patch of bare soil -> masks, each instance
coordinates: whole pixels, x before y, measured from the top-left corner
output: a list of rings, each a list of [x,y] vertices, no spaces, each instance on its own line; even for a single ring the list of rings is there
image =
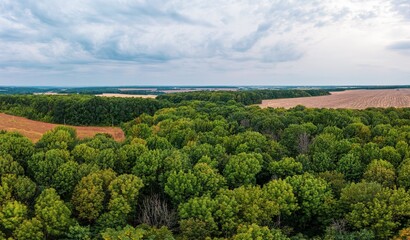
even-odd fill
[[[61,125],[57,124],[47,123],[39,121],[36,121],[21,117],[0,113],[0,129],[10,131],[16,131],[27,137],[34,142],[36,142],[41,138],[43,134],[52,129],[56,127]],[[82,138],[91,137],[98,133],[107,133],[113,136],[114,140],[121,141],[125,139],[124,133],[121,128],[115,127],[105,127],[83,126],[69,126],[76,129],[78,138]]]

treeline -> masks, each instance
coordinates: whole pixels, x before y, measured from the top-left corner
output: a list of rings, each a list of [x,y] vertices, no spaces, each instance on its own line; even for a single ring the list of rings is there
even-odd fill
[[[0,95],[0,111],[10,114],[25,117],[36,120],[61,124],[76,125],[119,125],[122,123],[127,122],[137,117],[143,113],[153,114],[159,109],[181,103],[196,100],[225,103],[229,101],[235,101],[246,105],[251,104],[260,103],[262,99],[302,97],[325,95],[330,93],[324,90],[247,90],[245,91],[208,91],[166,94],[158,96],[157,99],[141,98],[108,98],[86,95]],[[96,88],[96,93],[100,90]]]
[[[173,103],[180,103],[184,101],[188,101],[197,100],[201,101],[222,102],[235,101],[247,105],[253,104],[257,104],[261,103],[263,99],[291,98],[300,97],[321,96],[330,94],[327,90],[316,89],[302,90],[291,89],[293,90],[252,90],[230,91],[210,91],[188,92],[167,94],[159,96],[156,99],[167,100]]]
[[[47,133],[35,145],[17,133],[0,132],[0,239],[34,240],[51,239],[190,239],[237,240],[242,239],[297,240],[406,239],[410,237],[410,109],[392,109],[343,110],[309,109],[299,106],[288,110],[247,107],[235,102],[221,104],[209,102],[192,101],[183,106],[175,106],[161,109],[152,114],[143,114],[123,126],[128,139],[120,143],[105,135],[98,135],[90,139],[78,140],[74,129],[59,127]]]
[[[26,117],[31,119],[61,124],[78,125],[118,125],[121,123],[129,121],[137,117],[142,113],[153,114],[159,109],[171,105],[165,101],[159,101],[154,99],[142,98],[110,98],[82,95],[57,96],[37,95],[0,95],[0,111],[14,115]]]
[[[50,92],[60,94],[76,94],[93,95],[105,93],[131,94],[136,94],[147,95],[151,94],[155,95],[164,94],[161,90],[163,88],[158,88],[158,91],[153,91],[148,89],[140,88],[137,91],[132,89],[136,87],[63,87],[4,87],[0,87],[0,95],[9,94],[34,94],[34,93],[38,94]]]
[[[94,95],[106,93],[117,94],[125,94],[144,95],[157,95],[164,94],[164,93],[160,91],[144,90],[145,89],[134,90],[131,88],[128,90],[122,88],[114,87],[85,87],[83,88],[74,88],[60,89],[59,88],[58,93],[65,94],[75,94]]]

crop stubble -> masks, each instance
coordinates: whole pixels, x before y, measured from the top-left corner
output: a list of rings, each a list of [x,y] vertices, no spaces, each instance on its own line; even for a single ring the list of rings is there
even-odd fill
[[[16,131],[27,137],[34,142],[36,142],[41,138],[43,134],[52,129],[56,127],[61,125],[31,120],[23,117],[19,117],[2,113],[0,113],[0,129],[10,131]],[[77,129],[77,136],[80,138],[92,137],[98,133],[107,133],[113,136],[114,139],[118,141],[124,140],[125,138],[123,131],[117,127],[110,127],[82,126],[69,126]]]
[[[311,108],[335,108],[358,109],[363,109],[371,107],[378,107],[382,108],[393,107],[401,108],[406,107],[410,107],[410,89],[391,89],[387,90],[350,90],[338,92],[332,92],[331,95],[325,96],[311,97],[295,98],[281,99],[263,100],[259,106],[263,108],[270,107],[277,108],[281,107],[285,108],[289,108],[301,105]]]

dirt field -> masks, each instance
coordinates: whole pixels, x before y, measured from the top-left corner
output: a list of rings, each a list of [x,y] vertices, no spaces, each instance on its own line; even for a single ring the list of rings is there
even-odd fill
[[[102,93],[104,94],[99,94],[95,96],[108,97],[113,97],[130,98],[155,98],[158,96],[156,95],[144,95],[128,94],[116,94],[106,93]]]
[[[371,107],[383,107],[381,108],[390,107],[410,107],[410,89],[400,89],[396,90],[351,90],[339,92],[332,92],[332,94],[327,96],[309,97],[297,98],[281,99],[263,100],[259,106],[263,108],[269,107],[278,108],[276,107],[290,108],[299,105],[301,105],[312,108],[338,108],[359,109],[363,109]]]
[[[2,113],[0,113],[0,130],[15,131],[19,132],[30,139],[34,142],[38,141],[44,133],[60,125],[31,120],[21,117],[14,116]],[[120,128],[114,127],[84,127],[72,126],[77,130],[77,134],[79,138],[92,137],[97,133],[108,133],[112,135],[116,141],[120,141],[125,139],[124,133]]]

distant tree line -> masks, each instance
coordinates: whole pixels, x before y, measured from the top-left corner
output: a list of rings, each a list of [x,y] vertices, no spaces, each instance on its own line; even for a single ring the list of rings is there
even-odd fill
[[[230,91],[210,91],[188,92],[167,94],[158,96],[157,99],[162,100],[167,100],[173,103],[180,103],[184,101],[189,101],[194,100],[216,102],[222,102],[235,101],[247,105],[253,104],[257,104],[261,103],[263,99],[293,98],[298,97],[322,96],[331,94],[326,90],[317,89],[301,90],[292,89],[290,90],[252,90]]]
[[[38,94],[50,92],[61,94],[76,94],[93,95],[105,93],[130,94],[137,94],[146,95],[151,94],[155,95],[164,94],[161,90],[155,91],[147,90],[142,88],[135,90],[131,89],[134,87],[129,87],[129,89],[126,87],[79,87],[75,88],[71,87],[72,88],[52,87],[0,87],[0,95],[11,94],[31,94],[36,93]]]
[[[207,91],[180,93],[166,94],[158,96],[157,99],[129,98],[106,98],[89,95],[14,95],[5,94],[0,96],[0,111],[14,115],[26,117],[30,119],[61,124],[76,125],[119,125],[122,123],[127,122],[137,117],[143,113],[153,114],[158,110],[162,108],[195,100],[225,103],[229,101],[233,101],[247,105],[259,103],[265,99],[317,96],[330,94],[324,90],[247,90],[245,91]],[[96,88],[94,94],[101,90]]]
[[[118,125],[121,123],[129,121],[137,117],[142,113],[153,114],[159,109],[171,105],[166,101],[160,101],[155,99],[141,98],[110,98],[82,95],[57,96],[35,95],[0,95],[0,111],[11,114],[26,117],[31,119],[63,124],[76,125]]]

